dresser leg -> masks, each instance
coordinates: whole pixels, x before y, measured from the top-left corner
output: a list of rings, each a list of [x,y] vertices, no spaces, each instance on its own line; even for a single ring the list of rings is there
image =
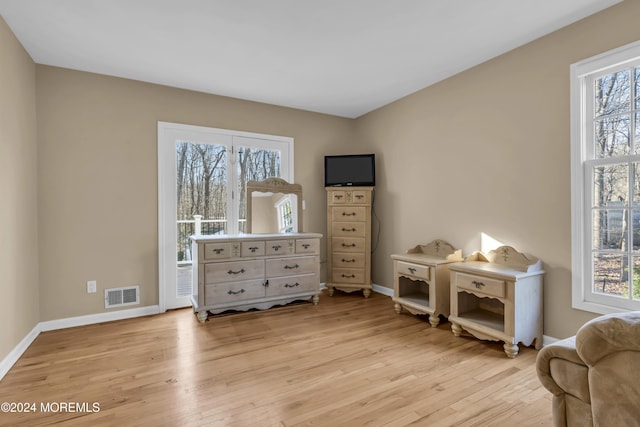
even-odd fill
[[[205,310],[197,313],[197,319],[202,323],[204,323],[206,320],[208,316],[208,312],[209,311]]]
[[[403,308],[402,307],[399,303],[395,303],[394,308],[397,314],[401,314]]]
[[[435,315],[430,315],[429,317],[429,321],[432,327],[436,328],[439,324],[440,320],[439,316]]]
[[[315,295],[312,297],[312,301],[314,305],[317,305],[319,301],[319,295]]]
[[[503,346],[505,352],[508,358],[514,358],[518,355],[519,351],[519,348],[517,344],[513,344],[505,343]]]
[[[366,288],[368,289],[363,289],[363,292],[364,298],[368,298],[371,294],[371,289],[370,289]]]
[[[328,294],[330,297],[333,296],[335,289],[334,287],[328,287]]]
[[[462,328],[457,324],[456,323],[452,323],[451,326],[452,331],[455,336],[457,337],[461,336],[462,332]]]

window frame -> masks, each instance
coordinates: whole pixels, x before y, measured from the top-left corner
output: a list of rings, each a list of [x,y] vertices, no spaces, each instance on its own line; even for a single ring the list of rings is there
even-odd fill
[[[231,146],[235,145],[265,147],[273,149],[281,146],[281,178],[294,183],[294,138],[288,137],[175,123],[157,121],[158,207],[158,281],[159,311],[164,312],[168,309],[190,305],[186,297],[176,298],[171,294],[176,287],[177,262],[175,249],[177,244],[176,215],[177,208],[176,191],[176,141],[197,141]],[[238,215],[234,212],[226,221],[238,225]],[[228,191],[227,207],[234,203]],[[237,180],[228,183],[232,189],[237,188]],[[236,168],[235,164],[229,163],[226,168]],[[271,143],[271,147],[266,146]]]
[[[593,167],[609,162],[593,158],[594,139],[593,135],[594,103],[593,86],[598,77],[628,68],[640,66],[640,41],[638,41],[570,65],[571,157],[571,181],[572,295],[572,307],[594,313],[605,314],[630,310],[640,310],[640,301],[601,294],[593,293],[592,272],[593,263],[592,254],[592,244],[591,199],[594,193]],[[611,163],[630,163],[640,160],[640,155],[630,155],[611,159]],[[632,100],[634,95],[634,88],[630,87]],[[632,132],[630,138],[635,138]],[[633,111],[630,117],[633,119]]]

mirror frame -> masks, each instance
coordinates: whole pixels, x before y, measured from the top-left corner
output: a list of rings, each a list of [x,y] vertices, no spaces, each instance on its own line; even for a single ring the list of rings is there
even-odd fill
[[[302,224],[302,186],[299,184],[292,184],[281,178],[272,177],[261,181],[249,181],[246,185],[246,192],[247,220],[245,228],[247,234],[251,234],[252,230],[252,192],[265,192],[289,194],[293,194],[297,196],[297,228],[295,232],[302,232],[303,229]]]

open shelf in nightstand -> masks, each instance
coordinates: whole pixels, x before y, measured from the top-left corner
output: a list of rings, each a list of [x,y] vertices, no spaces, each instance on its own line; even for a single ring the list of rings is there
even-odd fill
[[[455,249],[445,241],[435,240],[426,245],[420,245],[408,250],[406,254],[391,254],[394,266],[394,307],[398,315],[404,310],[416,315],[429,315],[429,322],[434,327],[438,326],[441,315],[446,318],[449,314],[449,275],[448,264],[462,260],[461,251]]]

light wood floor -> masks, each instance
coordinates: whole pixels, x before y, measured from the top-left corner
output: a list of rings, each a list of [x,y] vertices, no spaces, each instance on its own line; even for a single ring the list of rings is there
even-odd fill
[[[506,358],[500,343],[453,336],[448,322],[432,329],[426,320],[409,314],[396,315],[390,298],[376,293],[369,299],[337,291],[333,298],[322,294],[319,306],[303,303],[264,311],[213,316],[204,324],[199,324],[189,308],[154,316],[42,333],[0,383],[0,402],[36,403],[38,412],[23,414],[0,413],[0,425],[62,425],[237,426],[383,426],[425,425],[432,426],[532,426],[551,425],[551,396],[538,382],[535,371],[536,350],[524,347],[516,360]],[[100,412],[42,413],[39,404],[63,402],[98,403]]]

